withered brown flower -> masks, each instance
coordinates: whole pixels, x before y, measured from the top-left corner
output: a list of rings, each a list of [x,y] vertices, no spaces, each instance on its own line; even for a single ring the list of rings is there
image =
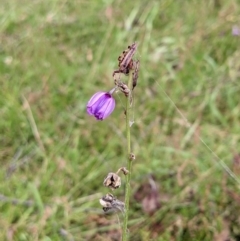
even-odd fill
[[[104,212],[111,212],[111,211],[115,212],[119,211],[124,212],[125,208],[125,204],[121,201],[117,199],[111,194],[106,194],[106,195],[102,197],[99,201],[100,203],[103,207]]]
[[[115,173],[110,172],[104,180],[103,184],[107,187],[109,187],[113,190],[119,188],[121,185],[121,178]]]

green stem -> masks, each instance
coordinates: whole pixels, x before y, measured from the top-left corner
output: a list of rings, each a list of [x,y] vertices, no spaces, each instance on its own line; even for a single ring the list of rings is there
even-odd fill
[[[127,145],[127,150],[128,158],[127,165],[127,169],[129,172],[126,176],[125,198],[125,209],[123,226],[122,241],[127,241],[128,239],[128,221],[129,209],[130,189],[131,189],[130,185],[132,169],[132,158],[130,158],[131,150],[131,136],[130,127],[131,129],[130,123],[131,107],[131,103],[132,93],[130,92],[128,98],[127,96],[126,105],[126,125]],[[129,90],[132,90],[132,71],[130,71],[129,76],[128,82],[128,86]]]

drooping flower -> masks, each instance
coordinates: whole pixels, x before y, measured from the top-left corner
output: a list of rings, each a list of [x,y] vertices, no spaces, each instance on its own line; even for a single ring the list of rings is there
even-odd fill
[[[98,92],[93,95],[89,101],[87,105],[87,111],[89,115],[93,115],[98,120],[102,120],[106,118],[111,114],[115,107],[115,100],[112,95],[112,94],[115,90],[115,87],[112,91],[108,92]]]

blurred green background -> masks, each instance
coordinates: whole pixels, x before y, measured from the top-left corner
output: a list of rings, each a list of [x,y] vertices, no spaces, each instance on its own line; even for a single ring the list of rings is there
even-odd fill
[[[86,114],[86,103],[96,91],[109,91],[114,85],[112,73],[118,66],[118,57],[126,47],[136,41],[139,48],[135,56],[141,63],[138,85],[134,91],[134,124],[132,128],[132,142],[136,160],[133,165],[129,228],[131,240],[183,240],[208,240],[225,241],[240,240],[240,154],[240,81],[240,36],[232,34],[232,27],[240,28],[240,4],[238,0],[164,0],[160,1],[86,0],[2,0],[0,8],[0,162],[0,240],[16,241],[37,240],[49,241],[54,240],[120,240],[121,232],[122,214],[104,215],[98,200],[110,191],[103,186],[103,180],[107,173],[126,165],[126,141],[124,108],[125,98],[120,93],[115,95],[117,104],[113,114],[102,122]],[[124,200],[124,177],[122,187],[112,193],[120,200]]]

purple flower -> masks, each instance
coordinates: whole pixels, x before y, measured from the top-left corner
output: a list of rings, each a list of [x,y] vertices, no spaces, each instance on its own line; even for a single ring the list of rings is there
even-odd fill
[[[107,92],[98,92],[93,95],[89,101],[87,105],[87,111],[89,115],[94,115],[97,120],[102,120],[106,118],[111,114],[115,107],[115,100],[112,96],[112,92],[114,92],[115,88],[113,91]]]
[[[232,35],[235,36],[240,36],[240,28],[237,26],[233,26],[232,29]]]

